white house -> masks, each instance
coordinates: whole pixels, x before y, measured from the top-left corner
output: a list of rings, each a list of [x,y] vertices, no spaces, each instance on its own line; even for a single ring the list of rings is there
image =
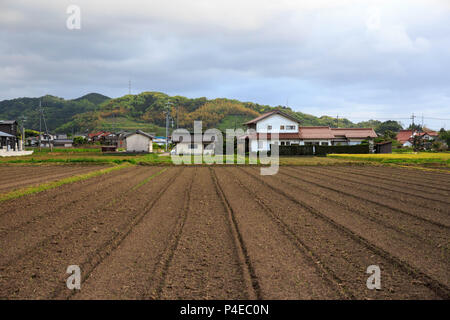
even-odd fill
[[[270,144],[289,145],[323,145],[327,146],[336,145],[356,145],[365,140],[373,141],[377,136],[372,128],[331,128],[327,126],[316,126],[302,127],[297,119],[279,110],[275,110],[264,114],[244,124],[248,127],[246,135],[239,138],[249,140],[249,151],[253,152],[270,150]],[[277,135],[276,140],[273,134]]]
[[[196,139],[195,135],[188,134],[180,134],[174,133],[172,140],[176,145],[173,153],[180,155],[198,155],[207,154],[214,155],[216,146],[215,142],[217,137],[214,133],[204,133]]]
[[[135,131],[137,132],[126,134],[124,137],[125,145],[127,153],[128,152],[143,152],[148,153],[153,152],[153,136],[140,130]]]

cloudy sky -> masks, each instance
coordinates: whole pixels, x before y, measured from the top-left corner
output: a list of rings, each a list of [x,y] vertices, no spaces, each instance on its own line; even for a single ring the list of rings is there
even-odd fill
[[[34,97],[49,94],[71,99],[94,91],[116,98],[128,93],[128,83],[131,79],[132,93],[155,91],[191,97],[225,97],[273,105],[288,105],[296,110],[317,115],[340,115],[355,121],[370,119],[397,119],[409,125],[411,113],[424,117],[425,124],[437,129],[443,126],[450,130],[450,0],[171,0],[70,0],[0,0],[0,100],[26,96]],[[74,26],[73,11],[67,12],[70,4],[80,7],[81,29],[68,29],[67,24]]]

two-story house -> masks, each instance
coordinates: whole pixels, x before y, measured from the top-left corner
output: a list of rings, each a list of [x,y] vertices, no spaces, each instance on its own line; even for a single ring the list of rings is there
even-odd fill
[[[300,122],[293,117],[279,110],[273,110],[245,123],[248,129],[246,135],[239,138],[248,140],[249,144],[248,148],[250,152],[265,151],[270,150],[270,144],[275,143],[281,145],[323,145],[327,146],[336,145],[354,145],[359,144],[365,140],[373,141],[377,136],[372,128],[331,128],[327,126],[300,126]]]

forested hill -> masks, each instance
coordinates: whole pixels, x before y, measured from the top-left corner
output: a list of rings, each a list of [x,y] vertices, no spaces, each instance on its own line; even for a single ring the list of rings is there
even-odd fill
[[[217,128],[221,129],[242,127],[243,123],[273,109],[279,109],[299,119],[303,126],[313,126],[322,125],[336,127],[337,123],[336,118],[327,116],[317,117],[300,112],[295,112],[289,108],[281,106],[274,107],[272,106],[223,98],[214,99],[210,100],[204,97],[191,99],[181,96],[171,96],[158,92],[144,92],[136,95],[126,95],[122,97],[111,99],[101,94],[91,93],[77,99],[67,100],[49,95],[39,98],[22,98],[0,101],[0,119],[13,119],[20,120],[24,115],[27,119],[26,128],[39,129],[39,118],[38,107],[41,100],[49,130],[53,132],[83,132],[95,130],[126,130],[141,129],[159,134],[164,132],[165,121],[164,110],[168,101],[172,102],[173,106],[171,112],[173,120],[178,118],[179,127],[192,128],[193,120],[203,120],[203,128]],[[373,120],[356,124],[346,119],[339,119],[339,127],[368,127],[379,128],[382,122]],[[400,127],[397,123],[393,123],[393,127]]]

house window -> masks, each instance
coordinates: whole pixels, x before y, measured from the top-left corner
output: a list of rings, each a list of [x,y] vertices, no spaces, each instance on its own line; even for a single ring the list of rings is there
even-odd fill
[[[272,128],[271,124],[270,126],[269,124],[267,127],[268,130],[271,130]]]
[[[286,141],[285,144],[286,146],[290,146],[291,145],[290,141]]]
[[[284,124],[283,126],[282,124],[280,127],[280,130],[284,130],[285,128]]]
[[[197,147],[197,144],[190,144],[189,148],[192,149],[197,149],[198,145]]]
[[[321,142],[321,145],[326,146],[328,146],[328,142]]]
[[[284,146],[285,144],[285,142],[283,141],[281,141],[281,145]]]
[[[295,130],[296,127],[292,125],[289,125],[285,127],[287,128],[285,129],[290,130]]]

